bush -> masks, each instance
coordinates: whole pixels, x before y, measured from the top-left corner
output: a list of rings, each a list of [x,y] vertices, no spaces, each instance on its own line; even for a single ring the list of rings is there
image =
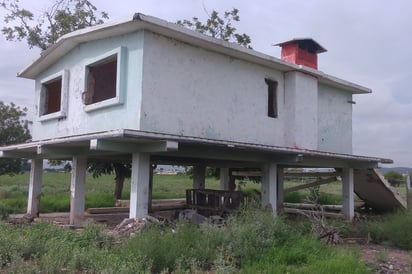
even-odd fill
[[[9,214],[13,211],[12,210],[9,206],[4,203],[0,202],[0,220],[4,220],[8,218]]]
[[[204,227],[200,228],[182,221],[177,226],[176,231],[169,228],[165,229],[157,225],[153,225],[148,228],[140,235],[135,236],[124,244],[119,250],[120,257],[125,257],[140,258],[146,268],[150,268],[152,272],[157,273],[165,270],[172,271],[178,268],[183,269],[189,269],[194,265],[205,269],[209,268],[216,258],[216,250],[221,242],[220,239],[219,231]]]
[[[302,193],[304,192],[295,191],[293,192],[289,192],[285,194],[284,200],[285,202],[294,203],[300,203],[304,202],[306,198],[306,194]]]
[[[403,175],[395,171],[388,171],[388,172],[384,174],[384,176],[388,181],[391,185],[396,187],[400,185],[404,182],[404,178]]]
[[[218,227],[207,224],[197,226],[181,221],[174,227],[157,224],[149,225],[139,234],[123,242],[114,244],[104,231],[104,227],[92,225],[80,231],[59,228],[47,223],[13,226],[0,224],[0,273],[158,273],[162,272],[185,273],[198,273],[211,271],[215,273],[354,273],[365,273],[365,267],[355,255],[327,247],[319,242],[310,234],[299,226],[285,222],[282,218],[273,216],[270,212],[248,209],[229,217],[225,226]]]
[[[374,220],[369,221],[364,223],[362,227],[362,231],[365,236],[369,233],[372,238],[372,240],[378,243],[386,243],[390,245],[393,245],[406,250],[412,250],[412,236],[411,232],[412,222],[412,210],[401,210],[399,211],[379,218]]]
[[[242,273],[329,273],[371,273],[358,257],[357,254],[350,254],[349,252],[332,247],[325,246],[313,237],[297,234],[285,244],[281,246],[271,248],[261,259],[248,262],[242,269]]]
[[[257,259],[273,246],[278,246],[288,241],[288,240],[294,233],[293,228],[287,226],[283,220],[279,217],[275,218],[272,213],[249,209],[229,218],[225,230],[225,235],[226,237],[224,245],[231,252],[238,263],[242,264],[243,262]]]

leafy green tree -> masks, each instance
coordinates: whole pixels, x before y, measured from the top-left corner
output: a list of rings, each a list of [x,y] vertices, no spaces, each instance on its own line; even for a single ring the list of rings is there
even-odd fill
[[[217,11],[213,10],[208,16],[209,17],[205,23],[201,22],[198,17],[194,17],[190,20],[178,20],[177,24],[184,26],[215,38],[221,39],[225,41],[234,42],[240,45],[251,49],[251,40],[250,36],[244,33],[243,34],[237,33],[237,29],[233,26],[233,22],[239,22],[240,18],[238,14],[240,10],[234,8],[230,11],[225,11],[222,18]]]
[[[20,7],[19,0],[0,0],[0,8],[4,9],[8,12],[4,18],[6,25],[1,31],[8,41],[26,41],[30,48],[36,47],[44,50],[56,42],[59,37],[65,34],[85,27],[103,23],[109,17],[106,12],[98,12],[97,8],[89,0],[55,0],[54,4],[48,9],[37,16],[31,11]],[[238,14],[239,10],[234,8],[230,11],[225,11],[222,18],[217,11],[213,10],[211,14],[208,14],[209,18],[205,23],[200,22],[196,16],[192,18],[193,21],[188,20],[178,21],[177,23],[205,34],[217,38],[227,41],[234,42],[245,47],[250,48],[251,39],[248,35],[236,33],[237,29],[233,26],[233,22],[239,22],[240,18]],[[117,163],[100,161],[98,162],[90,162],[89,167],[89,171],[96,177],[105,174],[110,174],[115,173],[115,179],[116,183],[115,192],[115,198],[120,199],[122,191],[124,179],[130,176],[130,163],[124,162]],[[212,173],[217,174],[218,170],[213,170]],[[61,162],[55,162],[57,165]]]
[[[398,186],[404,182],[404,178],[403,175],[395,171],[388,171],[388,172],[384,174],[384,176],[392,186]]]
[[[89,171],[91,172],[94,178],[100,177],[103,174],[111,174],[115,173],[115,186],[114,195],[115,199],[121,199],[124,184],[124,180],[131,177],[131,163],[123,161],[118,162],[100,161],[90,161],[88,167]]]
[[[87,0],[57,0],[46,10],[38,14],[19,6],[19,0],[4,0],[0,2],[0,7],[8,12],[4,18],[6,26],[1,30],[6,39],[10,41],[26,41],[30,48],[37,48],[44,50],[56,42],[59,37],[70,32],[90,26],[103,23],[105,19],[109,18],[107,12],[99,12],[92,2]],[[124,163],[114,163],[100,161],[89,163],[89,171],[96,177],[105,174],[110,174],[115,173],[115,180],[116,184],[115,191],[115,197],[120,198],[123,187],[124,178],[130,177],[130,164]],[[48,162],[52,165],[61,165],[61,161],[52,160]],[[70,166],[66,164],[65,169],[69,170]],[[17,165],[17,161],[13,159],[15,167]]]
[[[19,143],[23,143],[31,139],[31,136],[28,127],[28,122],[25,118],[27,114],[27,108],[21,108],[13,103],[7,104],[0,100],[0,146],[6,146],[15,144]],[[7,174],[12,175],[20,173],[24,167],[27,163],[27,161],[19,159],[4,159],[0,158],[0,175],[3,175]]]
[[[104,19],[108,19],[108,14],[105,12],[98,13],[97,9],[89,0],[56,0],[50,8],[37,15],[31,11],[20,7],[19,0],[1,0],[0,7],[8,12],[4,18],[6,26],[1,30],[6,39],[10,41],[26,41],[30,48],[36,47],[44,50],[48,47],[56,42],[59,37],[67,33],[90,26],[103,23]]]

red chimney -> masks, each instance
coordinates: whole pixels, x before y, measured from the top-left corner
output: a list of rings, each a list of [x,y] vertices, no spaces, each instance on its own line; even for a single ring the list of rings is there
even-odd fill
[[[310,38],[305,38],[301,39],[295,39],[281,43],[275,45],[282,47],[281,54],[281,59],[288,62],[300,65],[304,65],[318,70],[317,53],[327,52],[324,48],[314,40]]]

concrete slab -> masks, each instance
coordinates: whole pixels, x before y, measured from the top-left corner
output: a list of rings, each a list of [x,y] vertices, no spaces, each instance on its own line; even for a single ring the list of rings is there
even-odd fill
[[[361,170],[354,170],[354,192],[366,203],[371,207],[378,210],[385,211],[389,211],[400,208],[406,208],[406,202],[377,169],[365,169]]]

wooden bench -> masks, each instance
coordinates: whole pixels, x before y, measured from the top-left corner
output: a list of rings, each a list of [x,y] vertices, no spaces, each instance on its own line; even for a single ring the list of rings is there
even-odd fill
[[[186,202],[188,207],[199,210],[203,213],[209,213],[213,214],[222,215],[231,211],[238,208],[241,204],[243,200],[243,193],[240,191],[227,191],[223,190],[201,189],[186,189]]]

